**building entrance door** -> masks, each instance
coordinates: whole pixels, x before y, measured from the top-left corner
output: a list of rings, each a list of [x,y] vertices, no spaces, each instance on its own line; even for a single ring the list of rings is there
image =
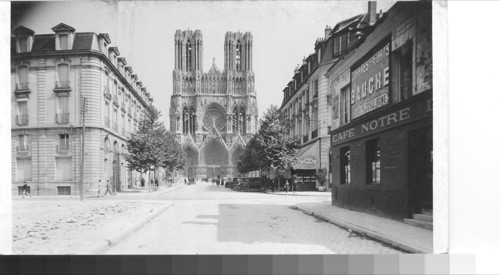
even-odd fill
[[[432,128],[429,127],[428,127],[408,132],[408,211],[409,211],[408,215],[415,213],[421,213],[421,209],[432,209],[433,205],[433,165],[432,155],[433,151]]]

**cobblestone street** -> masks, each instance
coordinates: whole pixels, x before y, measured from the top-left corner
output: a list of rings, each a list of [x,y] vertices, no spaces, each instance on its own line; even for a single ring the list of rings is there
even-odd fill
[[[173,206],[127,238],[103,253],[108,254],[306,254],[315,253],[326,254],[337,253],[341,254],[348,253],[374,254],[383,253],[401,253],[399,251],[380,243],[363,237],[324,221],[289,208],[293,204],[328,200],[329,196],[285,196],[248,192],[238,192],[204,183],[192,185],[165,194],[154,199],[173,202]]]

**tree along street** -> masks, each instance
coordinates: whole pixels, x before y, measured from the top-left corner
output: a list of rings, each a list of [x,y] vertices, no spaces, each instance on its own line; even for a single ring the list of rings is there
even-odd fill
[[[239,192],[205,183],[190,185],[155,198],[157,200],[172,201],[173,206],[116,245],[104,252],[104,254],[300,254],[319,253],[323,254],[342,253],[361,253],[365,254],[386,253],[402,253],[391,247],[349,232],[342,228],[289,208],[290,205],[299,203],[324,202],[330,199],[329,193],[325,193],[318,196],[290,195],[286,196],[251,192]]]

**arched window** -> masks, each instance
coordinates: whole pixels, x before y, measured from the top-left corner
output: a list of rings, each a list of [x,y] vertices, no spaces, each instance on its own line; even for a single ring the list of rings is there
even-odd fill
[[[191,71],[192,69],[192,49],[190,41],[188,41],[186,45],[186,69],[187,71]]]
[[[191,107],[190,114],[190,132],[191,134],[195,134],[196,126],[196,117],[195,110],[192,108]]]
[[[233,111],[232,124],[232,130],[234,134],[238,133],[238,114],[239,112],[237,107],[234,107]]]
[[[115,154],[119,154],[119,146],[117,142],[115,141],[113,145],[113,153]]]
[[[243,105],[240,109],[238,119],[238,126],[240,134],[244,134],[246,132],[246,128],[245,111],[244,107]]]
[[[236,45],[236,53],[235,55],[236,59],[236,69],[237,71],[241,71],[241,43],[238,41]]]
[[[189,116],[187,107],[184,107],[183,112],[183,134],[187,134],[188,133],[188,129],[189,125],[188,122],[189,121],[188,114]]]
[[[111,149],[111,147],[110,149],[111,145],[109,140],[110,139],[106,137],[104,140],[104,148],[105,152],[109,152]]]

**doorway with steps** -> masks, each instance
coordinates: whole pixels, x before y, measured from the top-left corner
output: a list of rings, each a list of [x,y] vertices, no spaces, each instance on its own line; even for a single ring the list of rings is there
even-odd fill
[[[408,132],[408,187],[407,191],[408,203],[408,219],[405,219],[405,223],[428,229],[433,229],[433,217],[432,215],[433,209],[433,151],[432,126],[419,129]]]

